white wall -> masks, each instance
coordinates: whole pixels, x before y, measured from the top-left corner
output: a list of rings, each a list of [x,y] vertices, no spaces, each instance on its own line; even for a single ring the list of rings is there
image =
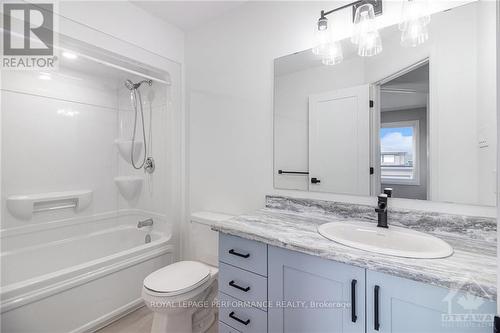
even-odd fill
[[[184,62],[184,33],[176,27],[155,17],[128,1],[59,1],[59,14],[71,20],[79,23],[108,35],[139,47],[143,49],[174,61],[181,64]],[[61,22],[61,31],[66,34],[72,31],[66,27],[65,22]],[[129,51],[134,52],[133,48]]]
[[[336,7],[335,3],[299,2],[249,2],[186,36],[186,50],[189,120],[189,173],[190,211],[209,210],[238,214],[263,207],[265,195],[273,193],[374,204],[374,198],[356,197],[273,190],[273,59],[287,54],[311,48],[313,26],[321,10]],[[494,215],[494,208],[489,209],[402,200],[393,200],[393,206],[410,207],[460,213]],[[347,22],[351,13],[347,11],[339,16],[339,29],[342,30],[342,21]],[[445,6],[455,6],[458,2],[431,2]],[[349,34],[345,28],[341,33]]]

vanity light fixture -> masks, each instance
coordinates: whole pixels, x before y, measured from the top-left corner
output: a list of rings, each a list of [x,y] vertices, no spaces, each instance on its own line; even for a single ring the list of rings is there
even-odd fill
[[[352,7],[354,11],[355,28],[359,33],[355,34],[356,36],[355,40],[358,45],[358,54],[364,56],[374,55],[380,53],[382,49],[380,36],[373,22],[375,15],[382,13],[382,0],[359,0],[348,4],[326,12],[322,9],[320,17],[315,28],[315,44],[312,50],[313,54],[320,56],[323,64],[328,65],[334,65],[343,61],[343,52],[341,42],[333,39],[331,29],[330,29],[328,20],[326,16],[346,8]]]
[[[343,54],[342,47],[339,41],[334,41],[331,32],[329,28],[328,20],[323,14],[318,21],[317,26],[315,30],[315,35],[316,43],[312,50],[314,54],[320,56],[324,65],[334,65],[343,61]]]
[[[322,57],[326,55],[327,53],[328,46],[331,42],[330,30],[328,28],[328,19],[322,16],[318,21],[315,31],[314,35],[315,41],[315,45],[312,50],[314,54]]]
[[[326,16],[349,7],[353,8],[354,16],[353,33],[351,38],[351,42],[358,46],[358,55],[364,57],[370,57],[379,54],[383,48],[380,34],[375,21],[375,16],[382,14],[382,0],[359,0],[326,12],[322,10],[319,19],[315,28],[315,35],[316,43],[312,50],[314,54],[320,56],[323,64],[328,65],[334,65],[343,61],[343,55],[342,46],[340,41],[335,41],[332,37],[332,32],[328,20]],[[415,47],[427,41],[429,37],[428,30],[428,26],[430,22],[430,16],[428,6],[428,0],[402,0],[402,6],[401,19],[399,25],[401,32],[401,45],[406,46]]]
[[[343,53],[341,43],[338,41],[334,41],[328,44],[326,55],[325,54],[322,58],[322,63],[325,65],[334,65],[339,63],[343,61]]]
[[[423,43],[428,40],[428,25],[430,22],[430,17],[428,7],[428,0],[404,0],[402,7],[401,20],[398,28],[402,31],[401,38],[401,45],[406,46],[415,47]]]
[[[373,5],[370,3],[364,3],[356,9],[354,21],[353,35],[351,41],[358,46],[358,55],[365,57],[373,56],[379,54],[382,50],[382,45],[381,38],[375,23],[375,13]]]

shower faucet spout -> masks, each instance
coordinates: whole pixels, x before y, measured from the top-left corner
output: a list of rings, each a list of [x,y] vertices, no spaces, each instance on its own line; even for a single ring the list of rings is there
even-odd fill
[[[152,227],[153,225],[153,220],[152,218],[148,218],[148,219],[141,221],[138,222],[137,227],[138,228],[148,227]]]

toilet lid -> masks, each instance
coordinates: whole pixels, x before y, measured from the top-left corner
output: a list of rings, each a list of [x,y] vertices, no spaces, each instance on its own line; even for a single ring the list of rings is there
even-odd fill
[[[206,282],[210,277],[210,271],[208,267],[200,262],[190,261],[181,261],[169,265],[152,273],[145,278],[144,285],[149,290],[162,293],[175,294],[181,294],[192,290]]]

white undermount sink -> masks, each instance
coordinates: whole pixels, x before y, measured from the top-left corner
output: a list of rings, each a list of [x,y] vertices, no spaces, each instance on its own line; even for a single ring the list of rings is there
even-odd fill
[[[449,244],[438,238],[424,233],[405,228],[397,227],[389,225],[389,228],[381,228],[376,225],[377,224],[357,221],[348,221],[344,222],[335,222],[323,224],[318,227],[318,232],[323,236],[338,243],[351,247],[376,253],[400,257],[425,259],[442,258],[450,256],[453,252],[453,248]]]

